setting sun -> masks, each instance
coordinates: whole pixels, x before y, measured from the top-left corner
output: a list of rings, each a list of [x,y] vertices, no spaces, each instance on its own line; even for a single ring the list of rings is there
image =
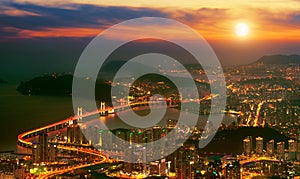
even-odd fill
[[[249,33],[249,26],[245,23],[238,23],[235,27],[235,32],[237,36],[244,37],[248,35]]]

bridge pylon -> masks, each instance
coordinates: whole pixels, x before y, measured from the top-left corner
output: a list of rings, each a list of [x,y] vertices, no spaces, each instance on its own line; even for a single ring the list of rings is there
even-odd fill
[[[102,116],[106,115],[106,111],[105,108],[106,110],[105,102],[101,102],[100,105],[100,112],[101,110],[100,115]]]
[[[82,107],[78,107],[77,110],[77,120],[80,121],[82,120],[83,110],[83,108]]]

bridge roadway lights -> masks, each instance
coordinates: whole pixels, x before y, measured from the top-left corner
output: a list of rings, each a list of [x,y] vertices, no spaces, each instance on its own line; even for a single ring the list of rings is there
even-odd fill
[[[70,121],[70,119],[67,119],[62,122],[64,123],[58,123],[57,125],[49,127],[47,126],[43,128],[41,129],[43,130],[37,129],[32,131],[27,133],[28,134],[19,134],[23,137],[19,140],[18,138],[17,144],[23,147],[32,148],[32,144],[29,144],[25,142],[23,142],[23,140],[34,137],[38,135],[43,132],[46,133],[60,129],[62,129],[68,126],[68,121]],[[131,106],[130,104],[125,106],[122,106],[118,108],[115,108],[115,111],[119,111],[124,110],[132,108],[130,107],[144,106],[148,104],[148,102],[144,102],[140,103],[136,103]],[[83,145],[80,147],[85,148],[92,148],[91,146],[87,146]],[[105,109],[105,104],[106,103],[102,102],[102,109]],[[72,144],[64,144],[65,146],[69,146],[68,145],[72,146]],[[73,118],[72,117],[73,121],[77,121],[78,120]],[[80,113],[79,112],[81,118],[81,111]],[[157,104],[161,104],[159,103],[154,103]],[[59,145],[61,145],[60,143]]]
[[[19,146],[28,148],[32,148],[32,146],[21,142],[18,140],[17,143]]]

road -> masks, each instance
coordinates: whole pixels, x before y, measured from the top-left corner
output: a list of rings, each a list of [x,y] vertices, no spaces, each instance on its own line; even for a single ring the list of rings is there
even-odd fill
[[[86,167],[103,163],[109,161],[109,157],[95,149],[96,150],[92,149],[81,148],[79,145],[78,147],[72,146],[68,146],[58,145],[57,148],[63,150],[73,151],[80,152],[87,154],[92,155],[102,160],[91,163],[87,164],[87,163],[80,164],[75,166],[70,166],[67,168],[63,168],[52,171],[47,172],[47,173],[40,176],[38,177],[41,179],[49,178],[78,169]],[[67,125],[71,121],[76,120],[79,118],[83,118],[85,117],[94,115],[99,114],[102,112],[106,112],[112,108],[107,108],[103,110],[96,110],[92,112],[87,112],[85,113],[81,116],[73,116],[52,124],[28,131],[18,135],[18,143],[25,147],[30,148],[34,147],[33,146],[32,142],[28,141],[27,139],[37,135],[41,132],[48,131],[48,129],[61,125]],[[130,106],[142,105],[151,103],[155,104],[162,103],[160,102],[140,102],[136,103],[131,103]],[[121,105],[113,108],[115,109],[113,110],[121,110],[125,108],[129,107],[129,105]]]
[[[30,148],[34,147],[33,146],[32,142],[28,141],[27,139],[31,138],[38,135],[39,133],[44,132],[49,132],[49,129],[54,128],[55,130],[55,127],[63,125],[64,126],[68,126],[69,122],[75,120],[86,117],[106,112],[112,109],[113,108],[107,108],[103,110],[96,110],[92,112],[86,112],[80,116],[73,116],[52,124],[28,131],[18,135],[18,144],[20,144],[25,147]],[[85,163],[74,166],[70,166],[70,167],[47,172],[47,173],[40,176],[39,178],[43,179],[45,178],[49,178],[74,170],[82,168],[89,166],[100,164],[108,161],[109,157],[106,155],[98,151],[99,150],[81,148],[79,145],[78,147],[72,146],[68,146],[58,145],[57,148],[60,149],[64,150],[80,152],[95,156],[102,160],[87,164]],[[165,101],[147,101],[143,102],[139,102],[121,105],[119,106],[114,106],[114,111],[119,110],[123,110],[129,107],[137,106],[142,105],[156,104],[160,104]],[[186,100],[188,101],[181,101],[184,102],[190,102],[190,100]],[[207,98],[203,98],[205,99],[199,99],[202,100],[207,100]]]

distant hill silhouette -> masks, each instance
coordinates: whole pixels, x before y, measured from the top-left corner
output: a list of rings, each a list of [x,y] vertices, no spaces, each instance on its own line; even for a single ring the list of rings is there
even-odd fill
[[[48,75],[37,77],[25,82],[21,82],[17,88],[16,90],[25,95],[29,95],[50,96],[71,96],[72,94],[72,89],[73,75],[67,74],[61,75],[51,74],[53,75]],[[107,84],[105,81],[101,80],[97,80],[96,87],[97,88],[103,89],[103,91],[97,91],[95,94],[96,98],[99,99],[103,100],[108,101],[110,96],[110,91],[111,85]],[[88,83],[88,81],[83,79],[82,78],[84,84]]]
[[[278,55],[264,56],[260,58],[257,62],[257,63],[270,64],[300,64],[300,56],[295,54],[293,55]]]
[[[279,84],[287,87],[291,87],[292,85],[292,81],[290,80],[288,80],[284,78],[277,78],[273,77],[275,78],[266,78],[256,79],[252,79],[246,80],[239,82],[239,84],[244,85],[261,84],[259,85],[267,84],[274,85]]]
[[[71,91],[73,75],[56,75],[52,74],[54,75],[47,75],[39,77],[33,78],[33,79],[26,82],[21,82],[21,84],[17,87],[17,91],[18,91],[23,94],[28,95],[60,95],[64,96],[67,95],[71,95]]]
[[[21,94],[26,95],[53,96],[72,96],[72,89],[73,75],[67,74],[60,75],[56,74],[52,74],[50,75],[46,75],[34,78],[28,81],[20,83],[16,90],[20,92]],[[153,74],[149,74],[141,77],[134,83],[147,83],[150,91],[151,89],[153,94],[160,94],[168,96],[174,94],[177,90],[176,86],[172,82],[172,81],[165,77],[158,75]],[[109,105],[111,102],[111,83],[106,80],[98,78],[95,87],[95,99],[102,101],[106,101]],[[200,96],[204,95],[209,92],[210,89],[208,83],[199,82],[195,82],[197,86],[200,91]],[[82,81],[82,85],[88,85],[92,82],[87,79],[77,79]],[[155,85],[159,82],[163,82],[164,85],[159,88],[151,88],[151,86]],[[185,78],[181,77],[177,77],[178,81],[182,81],[182,85],[185,85]],[[122,89],[121,85],[119,89]]]

